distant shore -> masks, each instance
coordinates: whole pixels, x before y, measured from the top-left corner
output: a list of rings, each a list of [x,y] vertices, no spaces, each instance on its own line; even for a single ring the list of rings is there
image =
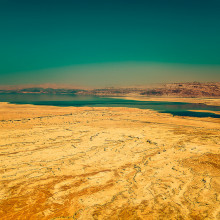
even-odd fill
[[[218,98],[210,98],[212,97],[206,98],[192,98],[188,97],[184,98],[178,97],[153,97],[135,96],[124,96],[120,97],[110,97],[112,98],[116,98],[132,100],[145,101],[157,101],[174,102],[178,102],[195,103],[200,103],[208,105],[220,106],[220,97]]]

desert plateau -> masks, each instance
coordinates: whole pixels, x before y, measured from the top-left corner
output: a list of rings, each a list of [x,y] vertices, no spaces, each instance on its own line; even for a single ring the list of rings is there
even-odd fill
[[[183,117],[157,112],[149,109],[101,107],[67,107],[18,105],[1,102],[0,107],[0,174],[1,178],[0,197],[0,220],[29,219],[57,219],[101,220],[118,219],[123,220],[144,219],[220,219],[220,118]],[[220,105],[219,99],[210,99],[208,104]],[[184,98],[189,102],[193,102],[193,98]],[[208,102],[204,98],[203,102]]]

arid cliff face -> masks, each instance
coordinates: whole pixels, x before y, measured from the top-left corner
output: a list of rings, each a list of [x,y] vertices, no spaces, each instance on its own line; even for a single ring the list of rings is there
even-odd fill
[[[0,93],[33,93],[56,94],[67,94],[84,95],[107,96],[122,96],[137,95],[145,97],[153,97],[157,96],[168,97],[220,97],[220,83],[202,83],[194,82],[192,83],[179,83],[161,84],[157,84],[145,86],[135,87],[116,87],[93,89],[64,89],[42,88],[34,88],[14,89],[10,89],[6,90],[4,89],[0,90]]]
[[[193,83],[178,83],[166,84],[158,86],[159,87],[154,89],[150,89],[140,94],[144,95],[148,95],[167,96],[186,97],[220,97],[220,83],[199,83],[195,82]]]
[[[121,108],[73,108],[47,107],[1,103],[0,108],[0,174],[1,178],[0,195],[0,220],[29,219],[145,219],[220,219],[220,126],[220,119],[202,118],[174,117],[168,114],[162,114],[149,110]]]

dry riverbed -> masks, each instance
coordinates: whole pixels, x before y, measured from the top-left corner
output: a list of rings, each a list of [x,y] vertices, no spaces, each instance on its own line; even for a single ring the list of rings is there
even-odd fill
[[[0,220],[33,219],[80,219],[84,220],[97,219],[111,220],[116,219],[150,219],[220,219],[220,119],[214,118],[194,118],[173,116],[169,114],[161,114],[151,110],[122,108],[62,107],[35,106],[29,105],[14,105],[0,102]]]

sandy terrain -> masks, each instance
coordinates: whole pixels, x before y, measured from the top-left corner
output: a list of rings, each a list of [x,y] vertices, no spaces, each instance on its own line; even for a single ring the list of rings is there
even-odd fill
[[[119,98],[132,100],[147,101],[161,101],[174,102],[178,102],[195,103],[202,103],[207,105],[220,106],[220,98],[188,98],[170,97],[152,97],[142,96],[138,96],[134,94],[133,96],[121,97],[111,97],[114,98]]]
[[[15,105],[0,102],[0,220],[51,219],[79,219],[86,220],[95,219],[99,220],[104,219],[108,220],[119,219],[132,220],[147,219],[220,219],[220,119],[180,117],[167,114],[162,114],[149,110],[121,108],[85,108],[36,106],[28,105]]]
[[[198,112],[206,112],[213,113],[219,115],[220,113],[219,111],[215,111],[205,110],[191,110],[189,111]]]

